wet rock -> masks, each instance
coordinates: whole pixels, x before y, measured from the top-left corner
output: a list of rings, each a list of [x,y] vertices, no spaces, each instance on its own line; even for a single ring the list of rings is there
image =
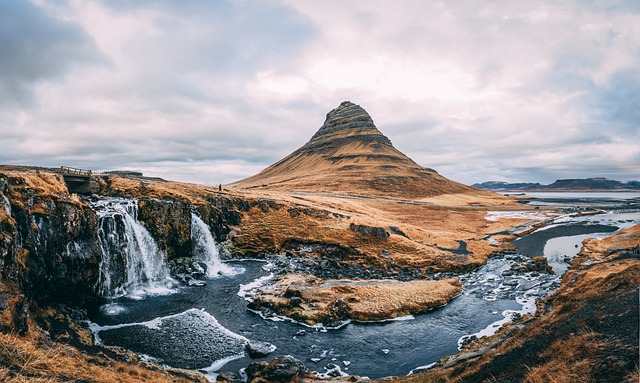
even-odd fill
[[[250,358],[254,359],[258,358],[265,357],[274,352],[278,348],[274,345],[269,343],[256,341],[251,341],[245,345],[245,350],[248,354]]]
[[[187,257],[191,256],[192,247],[191,234],[191,209],[190,205],[177,201],[169,201],[154,199],[141,199],[138,203],[138,219],[141,221],[162,250],[166,253],[169,260],[181,257]]]
[[[306,336],[307,334],[306,330],[300,330],[294,335],[299,336]]]
[[[349,318],[349,308],[348,304],[341,299],[336,299],[332,304],[331,308],[329,309],[329,313],[322,321],[323,324],[328,327],[337,327],[341,325],[345,319]]]
[[[236,373],[226,371],[224,372],[219,373],[216,379],[217,382],[221,382],[238,383],[242,382],[242,380]]]
[[[507,270],[502,273],[503,276],[510,276],[519,273],[536,272],[541,273],[554,274],[554,273],[546,258],[542,256],[538,256],[530,258],[517,258],[516,262],[511,266],[510,270]]]
[[[295,296],[290,298],[290,303],[292,307],[297,307],[301,305],[303,301],[302,298],[298,297],[299,296]]]
[[[300,361],[291,356],[287,355],[288,356],[278,356],[269,363],[262,361],[264,362],[251,363],[245,370],[248,378],[248,382],[290,382],[302,378],[311,376],[311,373],[305,365]]]
[[[389,226],[390,231],[394,234],[402,236],[408,238],[408,236],[401,230],[397,227],[393,226]]]

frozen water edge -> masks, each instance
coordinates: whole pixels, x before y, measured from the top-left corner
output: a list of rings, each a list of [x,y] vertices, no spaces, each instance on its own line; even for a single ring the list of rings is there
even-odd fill
[[[458,350],[461,350],[463,346],[469,339],[486,337],[494,335],[501,327],[507,323],[511,322],[518,316],[528,314],[534,314],[536,310],[536,304],[535,297],[517,297],[516,301],[523,306],[520,310],[504,310],[502,313],[503,318],[490,324],[485,328],[475,333],[462,336],[458,341]]]
[[[113,344],[113,340],[125,339],[132,336],[136,338],[145,337],[144,348],[134,349],[140,355],[145,354],[153,358],[160,363],[165,363],[169,360],[174,360],[179,355],[187,365],[174,365],[174,367],[197,369],[201,368],[205,371],[212,372],[219,369],[230,361],[244,356],[244,348],[250,341],[245,337],[235,333],[221,325],[216,318],[204,310],[193,308],[177,314],[160,317],[148,321],[102,326],[89,321],[89,326],[94,335],[96,344],[105,344],[104,339],[108,340],[108,344]],[[157,348],[158,344],[165,344],[171,351],[167,354],[163,348]],[[183,341],[174,340],[180,336],[184,336]]]
[[[485,218],[488,221],[496,221],[500,219],[523,219],[542,220],[549,219],[550,216],[539,213],[541,212],[521,211],[487,211]]]

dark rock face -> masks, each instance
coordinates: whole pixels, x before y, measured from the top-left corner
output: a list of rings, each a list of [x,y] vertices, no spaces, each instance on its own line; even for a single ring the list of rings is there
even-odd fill
[[[191,207],[184,203],[177,201],[167,201],[152,199],[139,200],[139,212],[138,218],[144,225],[158,244],[161,249],[166,253],[169,260],[177,258],[190,256],[192,247],[191,238]]]
[[[219,197],[217,198],[207,198],[207,205],[199,205],[194,207],[201,219],[211,228],[212,234],[217,242],[222,242],[227,239],[227,235],[231,232],[233,226],[237,226],[241,223],[242,213],[251,210],[251,205],[248,201],[239,199],[233,199],[226,197]]]
[[[19,178],[3,178],[4,182],[0,186],[1,198],[9,201],[11,215],[4,220],[0,253],[3,273],[3,279],[13,281],[27,297],[57,301],[83,301],[95,298],[94,285],[97,280],[99,263],[101,258],[97,238],[97,215],[87,206],[59,197],[43,197],[30,190]],[[20,199],[6,198],[7,194],[14,196],[19,195]],[[18,190],[11,193],[12,188]]]
[[[366,237],[371,237],[384,242],[389,238],[389,233],[383,228],[379,227],[375,227],[363,225],[350,224],[349,229],[354,232],[358,233]]]
[[[29,308],[31,300],[80,304],[96,299],[95,284],[98,279],[101,254],[97,239],[97,216],[89,207],[63,196],[40,195],[29,187],[22,178],[0,175],[0,256],[0,268],[1,272],[0,289],[0,326],[2,331],[15,331],[23,335],[28,329]]]
[[[270,363],[262,362],[253,363],[248,366],[245,371],[248,377],[248,382],[260,381],[273,382],[290,382],[310,375],[311,373],[303,363],[291,356],[287,355],[288,356],[279,356],[273,359]]]
[[[101,253],[97,243],[97,217],[93,211],[88,208],[61,201],[54,201],[49,206],[49,212],[32,214],[25,210],[14,208],[17,230],[17,239],[26,255],[25,265],[29,277],[23,281],[23,290],[33,297],[50,299],[57,301],[90,299],[94,297],[94,285],[99,273],[98,269],[101,257]]]

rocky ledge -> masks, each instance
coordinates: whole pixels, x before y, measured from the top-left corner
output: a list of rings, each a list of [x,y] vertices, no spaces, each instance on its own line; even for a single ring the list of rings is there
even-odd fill
[[[426,311],[435,307],[442,306],[461,293],[462,285],[458,279],[428,280],[419,280],[404,282],[393,280],[322,280],[313,275],[289,274],[277,278],[273,284],[259,289],[253,296],[253,301],[249,304],[249,308],[260,311],[264,316],[281,315],[311,325],[322,324],[329,327],[337,327],[347,320],[368,321],[386,320]]]

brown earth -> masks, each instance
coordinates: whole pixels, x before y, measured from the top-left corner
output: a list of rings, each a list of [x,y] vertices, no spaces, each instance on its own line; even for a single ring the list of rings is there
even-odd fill
[[[268,307],[276,313],[310,325],[321,323],[331,326],[339,325],[343,321],[349,319],[361,321],[376,321],[390,319],[426,311],[435,307],[442,306],[461,293],[462,285],[457,279],[435,280],[421,280],[406,282],[390,280],[323,280],[311,275],[289,274],[276,279],[275,283],[260,290],[254,297],[253,307],[257,308]]]

